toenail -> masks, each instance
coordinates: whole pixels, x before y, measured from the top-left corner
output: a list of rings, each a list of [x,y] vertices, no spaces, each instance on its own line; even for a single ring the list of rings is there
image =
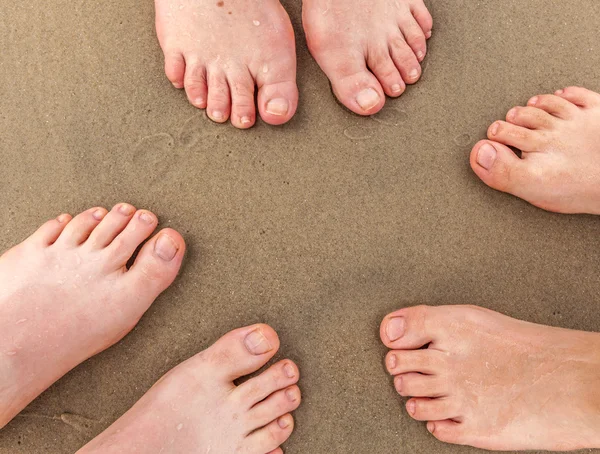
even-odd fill
[[[265,108],[266,112],[270,114],[279,116],[283,116],[287,114],[289,109],[289,103],[286,99],[280,98],[276,98],[268,101]]]
[[[388,359],[388,369],[391,370],[395,369],[397,365],[397,360],[396,355],[392,354],[389,354]]]
[[[529,105],[534,106],[536,105],[539,99],[537,96],[532,98],[531,98],[529,102]]]
[[[418,69],[414,69],[409,72],[409,77],[412,79],[414,79],[418,77],[419,73]]]
[[[431,30],[426,33],[426,38],[430,38],[432,36],[432,32]]]
[[[146,212],[141,212],[139,216],[140,220],[148,224],[150,224],[154,223],[154,217],[148,213]]]
[[[399,84],[395,84],[391,86],[391,91],[394,93],[398,93],[402,91],[402,86]]]
[[[261,331],[257,329],[249,333],[246,337],[244,341],[246,347],[249,352],[255,355],[261,355],[266,353],[270,351],[272,347],[266,338]]]
[[[497,153],[495,148],[491,145],[485,142],[479,149],[477,153],[477,163],[486,170],[490,170],[493,165],[496,158]]]
[[[494,123],[490,131],[491,133],[491,135],[495,136],[497,134],[499,127],[499,123]]]
[[[285,393],[288,400],[292,402],[296,401],[297,400],[297,396],[295,390],[291,389],[287,389]]]
[[[510,110],[507,115],[507,119],[512,120],[514,120],[516,116],[517,109],[515,108],[514,108]]]
[[[367,111],[371,109],[377,105],[380,101],[380,97],[377,91],[372,88],[368,88],[361,91],[357,96],[356,101],[363,110]]]
[[[215,121],[219,121],[223,119],[224,118],[224,114],[220,111],[213,111],[212,113],[212,117]]]
[[[241,118],[241,124],[246,125],[251,123],[251,121],[250,117],[246,116],[245,116]]]
[[[564,90],[562,89],[560,89],[556,91],[555,94],[558,95],[562,95],[564,92]]]
[[[101,209],[98,209],[94,211],[92,215],[94,218],[95,219],[99,221],[103,219],[106,213],[105,211]]]
[[[155,244],[154,250],[157,256],[166,261],[170,261],[174,258],[177,253],[178,249],[177,245],[173,239],[167,234],[161,234],[158,238]]]
[[[435,423],[431,422],[428,422],[427,425],[427,430],[432,434],[434,433],[435,429]]]
[[[284,371],[287,377],[290,378],[294,378],[295,374],[295,371],[293,366],[289,364],[288,364],[284,367]]]
[[[201,106],[204,105],[205,99],[201,97],[199,97],[194,100],[194,104],[197,106]]]
[[[289,418],[285,417],[282,417],[278,419],[278,424],[281,429],[285,429],[286,428],[290,425]]]
[[[62,223],[66,222],[69,218],[70,216],[67,214],[62,214],[56,218],[58,222]]]
[[[424,55],[424,53],[422,51],[418,51],[416,55],[417,55],[417,57],[419,60],[423,59]]]
[[[407,404],[407,411],[408,411],[410,415],[414,415],[416,410],[416,405],[414,401],[409,401]]]
[[[402,385],[402,377],[398,376],[394,379],[394,384],[395,388],[398,393],[401,393]]]
[[[405,321],[403,317],[393,317],[388,320],[386,327],[386,334],[388,338],[391,342],[395,341],[399,339],[404,335],[405,327]]]
[[[134,210],[134,207],[130,205],[126,204],[121,204],[119,207],[119,212],[124,215],[126,215],[128,216],[132,214]]]

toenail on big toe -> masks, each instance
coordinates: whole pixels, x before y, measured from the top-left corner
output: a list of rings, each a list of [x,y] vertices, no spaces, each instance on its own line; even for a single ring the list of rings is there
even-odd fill
[[[270,351],[272,347],[264,335],[258,330],[254,330],[248,334],[244,340],[245,345],[247,349],[251,354],[256,355],[261,355],[266,353]]]
[[[492,145],[486,143],[482,145],[478,151],[477,156],[477,163],[486,170],[490,170],[493,165],[496,158],[497,153],[495,149]]]
[[[155,244],[154,250],[157,256],[166,261],[170,261],[174,258],[178,251],[178,248],[175,242],[166,234],[161,234],[158,238]]]
[[[359,105],[363,110],[367,111],[371,109],[375,106],[380,102],[380,98],[379,94],[375,90],[371,88],[366,88],[368,89],[363,90],[356,96],[356,100]]]
[[[404,335],[405,327],[405,322],[404,318],[400,317],[394,317],[389,319],[387,323],[386,330],[386,334],[388,338],[391,342],[395,341],[399,339]]]
[[[266,112],[270,114],[280,116],[284,116],[288,113],[289,107],[289,103],[286,99],[282,98],[274,98],[276,99],[269,100],[266,105]]]

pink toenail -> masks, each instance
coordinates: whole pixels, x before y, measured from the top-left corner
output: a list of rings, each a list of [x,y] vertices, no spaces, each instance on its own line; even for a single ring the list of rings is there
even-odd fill
[[[139,216],[140,219],[144,222],[148,224],[150,224],[154,223],[154,217],[148,213],[144,212],[141,212]]]
[[[531,98],[528,104],[532,106],[535,106],[538,102],[539,98],[538,97],[535,97]]]
[[[507,119],[512,121],[513,120],[515,119],[517,110],[518,109],[514,108],[510,110],[507,115]]]
[[[395,369],[397,365],[397,360],[396,355],[392,354],[389,354],[388,359],[388,369],[391,370]]]
[[[199,107],[203,106],[205,102],[204,98],[200,97],[199,97],[194,100],[194,105],[198,106]]]
[[[130,206],[132,205],[125,204],[121,204],[119,207],[119,211],[121,214],[129,216],[130,215],[134,212],[134,207]]]
[[[499,123],[494,123],[490,131],[491,135],[495,136],[498,132],[499,127]]]
[[[394,93],[398,93],[402,91],[402,86],[399,84],[395,84],[391,86],[391,91]]]
[[[261,355],[266,353],[273,349],[272,347],[266,338],[258,328],[247,335],[244,341],[246,347],[249,352],[255,355]]]
[[[427,430],[432,434],[434,433],[435,429],[435,423],[433,422],[428,422],[427,425]]]
[[[58,222],[62,223],[67,222],[67,220],[71,217],[67,214],[62,214],[56,218]]]
[[[174,258],[178,251],[177,245],[173,239],[167,234],[163,234],[158,237],[155,243],[154,250],[157,256],[166,261],[170,261]]]
[[[217,121],[221,121],[225,117],[221,111],[219,110],[213,110],[212,116],[213,120]]]
[[[402,378],[401,376],[397,376],[394,381],[394,385],[397,392],[400,393],[401,393],[402,387]]]
[[[426,33],[426,38],[430,38],[432,36],[432,32],[431,30]]]
[[[265,109],[267,113],[278,116],[284,116],[288,113],[289,109],[289,103],[286,99],[282,98],[277,98],[271,100],[267,102]]]
[[[246,125],[250,124],[251,122],[251,121],[250,117],[246,116],[245,116],[241,118],[241,124]]]
[[[562,95],[564,92],[564,90],[562,89],[560,89],[556,91],[555,94],[558,95]]]
[[[290,378],[294,378],[295,374],[295,371],[293,366],[289,364],[288,364],[284,367],[284,371],[287,377]]]
[[[485,142],[479,149],[477,153],[477,163],[482,167],[487,170],[491,169],[495,161],[497,154],[497,150],[491,145]]]
[[[405,327],[405,319],[402,317],[393,317],[388,320],[386,327],[386,334],[388,338],[391,342],[395,341],[399,339],[404,335]]]
[[[381,98],[377,91],[372,88],[368,88],[361,91],[356,97],[356,101],[361,108],[366,111],[370,110],[378,104],[379,104]]]
[[[418,51],[417,54],[416,53],[418,59],[421,60],[423,59],[424,55],[425,54],[421,51]]]
[[[287,389],[285,393],[289,401],[293,402],[297,400],[297,396],[295,391],[291,389]]]
[[[278,424],[281,429],[284,429],[290,426],[289,418],[285,417],[282,417],[278,419]]]
[[[409,78],[414,79],[418,77],[419,73],[418,69],[414,69],[409,72]]]
[[[408,412],[412,415],[414,415],[416,410],[416,405],[414,401],[409,401],[407,404],[407,408]]]
[[[103,219],[105,215],[106,214],[104,210],[100,209],[98,209],[94,211],[92,215],[94,218],[95,219],[99,221]]]

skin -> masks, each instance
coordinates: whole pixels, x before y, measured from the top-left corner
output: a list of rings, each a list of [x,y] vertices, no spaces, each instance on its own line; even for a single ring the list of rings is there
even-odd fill
[[[296,83],[296,56],[294,34],[288,15],[277,0],[265,0],[250,2],[238,0],[155,0],[157,35],[165,56],[165,71],[168,78],[176,88],[184,88],[190,103],[200,109],[206,109],[207,114],[214,122],[223,123],[230,119],[234,126],[241,129],[251,128],[256,122],[255,89],[258,88],[257,99],[258,112],[264,121],[273,125],[280,125],[290,120],[296,111],[298,102],[298,91]]]
[[[422,0],[303,0],[303,23],[310,52],[330,80],[334,93],[342,104],[359,115],[371,115],[381,110],[385,103],[385,96],[398,97],[405,91],[406,85],[416,83],[421,75],[421,63],[425,57],[427,50],[426,40],[431,37],[433,20]]]
[[[299,370],[291,360],[282,360],[237,387],[232,381],[256,371],[266,364],[278,350],[279,341],[275,332],[267,325],[255,325],[230,332],[206,350],[174,368],[153,386],[131,409],[104,432],[80,450],[78,454],[100,453],[105,454],[129,452],[161,454],[197,453],[283,454],[280,446],[292,434],[294,422],[290,413],[300,405],[301,397],[298,386]]]
[[[148,241],[141,249],[129,271],[125,266],[135,251],[155,231],[158,221],[153,213],[136,209],[128,204],[119,204],[109,212],[103,208],[92,208],[73,218],[65,214],[44,224],[29,238],[0,257],[0,390],[0,428],[5,425],[32,400],[75,366],[117,342],[133,328],[158,295],[172,283],[180,268],[185,249],[183,238],[172,229],[165,229]]]
[[[400,310],[387,316],[381,324],[381,339],[390,350],[386,358],[386,366],[400,395],[410,397],[405,407],[412,418],[427,422],[427,428],[439,441],[493,450],[570,450],[600,447],[600,355],[600,334],[575,331],[539,325],[513,319],[489,310],[472,306],[448,306],[436,307],[420,306]]]

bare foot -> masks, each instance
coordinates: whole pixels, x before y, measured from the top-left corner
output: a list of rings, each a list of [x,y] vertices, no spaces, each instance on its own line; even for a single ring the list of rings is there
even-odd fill
[[[540,95],[530,99],[526,107],[516,107],[507,112],[506,121],[498,121],[491,125],[488,131],[489,141],[482,141],[476,144],[471,154],[471,165],[476,174],[489,186],[501,191],[510,193],[546,210],[563,213],[579,213],[600,214],[600,95],[584,88],[570,87],[550,95]],[[506,144],[523,151],[520,159]]]
[[[420,307],[403,309],[387,316],[381,326],[381,339],[391,350],[386,357],[387,370],[394,376],[395,387],[402,396],[413,396],[406,404],[409,413],[415,420],[428,421],[427,428],[438,439],[445,442],[495,450],[569,450],[600,447],[600,334],[575,331],[538,325],[513,319],[489,310],[471,306]]]
[[[185,88],[190,103],[201,109],[207,109],[208,116],[215,122],[223,123],[231,116],[231,123],[238,128],[250,128],[255,122],[255,84],[258,88],[258,109],[263,120],[269,124],[278,125],[285,123],[295,114],[298,101],[298,91],[296,83],[296,59],[294,35],[289,17],[278,0],[265,0],[258,2],[250,2],[242,0],[155,0],[157,35],[165,56],[165,67],[166,75],[176,88]]]
[[[132,205],[119,204],[109,213],[103,208],[93,208],[76,216],[62,215],[39,228],[32,236],[0,257],[0,427],[4,426],[23,408],[50,385],[78,364],[117,342],[131,330],[158,295],[172,283],[180,267],[185,248],[184,241],[178,233],[166,228],[143,246],[131,268],[127,271],[126,264],[140,244],[150,236],[157,226],[157,216],[147,211],[136,211]]]
[[[291,360],[283,360],[237,387],[232,381],[259,370],[279,349],[278,335],[267,325],[255,325],[230,332],[205,351],[177,366],[156,383],[131,409],[104,432],[79,451],[79,454],[100,453],[105,454],[129,452],[142,453],[208,453],[283,454],[280,446],[291,435],[294,424],[290,413],[300,405],[301,397],[298,386],[299,370]]]
[[[431,36],[432,18],[422,0],[303,0],[303,23],[309,48],[313,56],[330,80],[336,97],[348,108],[359,115],[370,115],[379,111],[385,103],[385,94],[391,97],[399,97],[405,90],[407,84],[415,84],[421,76],[420,62],[426,57],[426,39]]]

